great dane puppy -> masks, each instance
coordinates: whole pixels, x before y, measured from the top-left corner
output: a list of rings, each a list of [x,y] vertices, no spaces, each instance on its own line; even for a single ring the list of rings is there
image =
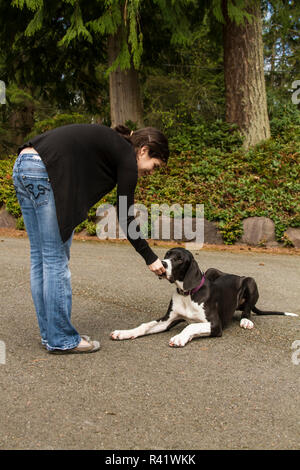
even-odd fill
[[[211,267],[204,274],[200,269],[191,252],[183,248],[173,248],[167,252],[162,262],[166,270],[164,277],[171,283],[175,284],[177,288],[171,299],[168,310],[165,316],[157,320],[142,324],[134,329],[113,331],[110,336],[115,340],[133,339],[145,335],[166,331],[180,322],[185,321],[191,322],[180,333],[170,339],[169,345],[173,347],[183,347],[194,338],[208,336],[221,336],[224,327],[230,323],[236,310],[242,311],[240,326],[246,329],[252,329],[254,325],[250,318],[251,311],[259,315],[280,315],[299,316],[293,313],[260,310],[255,306],[259,297],[257,285],[254,278],[224,273]]]

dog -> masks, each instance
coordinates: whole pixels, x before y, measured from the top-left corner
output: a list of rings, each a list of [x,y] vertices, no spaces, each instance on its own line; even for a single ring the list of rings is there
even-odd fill
[[[134,339],[140,336],[166,331],[182,321],[189,321],[190,323],[183,331],[170,339],[169,343],[170,347],[183,347],[194,338],[207,336],[216,337],[222,336],[223,329],[230,323],[236,310],[242,311],[240,325],[243,329],[252,329],[254,325],[250,318],[251,311],[259,315],[280,315],[299,316],[296,314],[287,312],[265,311],[260,310],[255,306],[259,297],[257,285],[253,278],[224,273],[218,269],[210,268],[204,274],[200,269],[191,252],[183,248],[173,248],[166,253],[162,263],[166,270],[164,276],[170,283],[174,283],[177,288],[173,295],[167,312],[165,316],[157,320],[142,324],[136,328],[128,330],[117,330],[112,332],[110,336],[114,340]]]

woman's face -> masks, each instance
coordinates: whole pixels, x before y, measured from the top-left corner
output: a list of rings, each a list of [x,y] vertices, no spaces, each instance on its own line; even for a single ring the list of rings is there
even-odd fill
[[[138,175],[139,177],[153,174],[154,170],[158,168],[164,164],[164,163],[161,159],[155,158],[151,158],[149,155],[149,150],[147,146],[142,146],[138,151],[137,157]]]

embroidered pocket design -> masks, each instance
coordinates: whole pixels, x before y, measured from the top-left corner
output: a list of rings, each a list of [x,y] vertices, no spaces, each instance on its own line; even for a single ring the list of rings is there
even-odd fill
[[[31,183],[32,184],[26,185],[26,187],[30,193],[34,196],[35,199],[38,199],[39,196],[42,195],[46,194],[46,191],[50,191],[50,189],[46,187],[41,184],[35,185]]]

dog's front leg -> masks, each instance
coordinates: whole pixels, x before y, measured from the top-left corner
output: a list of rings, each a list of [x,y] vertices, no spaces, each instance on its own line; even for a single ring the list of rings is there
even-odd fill
[[[171,347],[182,347],[184,346],[195,337],[210,336],[211,334],[211,322],[203,322],[201,323],[194,323],[189,325],[179,334],[175,336],[168,342]]]
[[[116,330],[111,333],[110,336],[113,340],[134,339],[141,336],[162,332],[167,330],[179,322],[184,320],[178,318],[181,316],[172,310],[173,303],[171,299],[171,301],[167,313],[164,317],[158,320],[152,321],[147,323],[143,323],[139,326],[133,329],[127,330]]]

